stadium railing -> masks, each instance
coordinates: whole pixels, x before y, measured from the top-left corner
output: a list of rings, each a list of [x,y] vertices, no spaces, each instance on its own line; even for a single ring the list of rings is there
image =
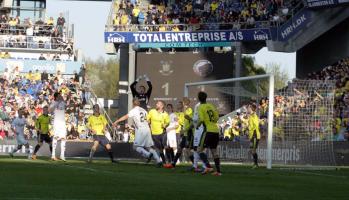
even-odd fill
[[[32,25],[26,24],[20,24],[12,25],[11,27],[10,23],[0,23],[0,35],[9,35],[7,34],[17,35],[20,33],[21,33],[25,34],[28,28],[33,28],[33,32],[34,36],[37,35],[44,35],[49,36],[51,35],[53,30],[58,27],[58,26],[43,24],[30,24]],[[62,28],[62,35],[67,35],[69,26],[65,26],[63,27]],[[58,28],[57,31],[59,31]]]
[[[112,139],[116,141],[118,140],[117,134],[117,130],[113,128],[112,124],[113,122],[108,114],[104,108],[99,101],[97,96],[92,88],[89,88],[91,95],[90,102],[87,103],[98,104],[100,107],[100,111],[102,111],[102,113],[106,118],[108,122],[107,127],[108,130]]]
[[[121,25],[113,25],[113,30],[122,32],[123,31],[174,31],[174,29],[177,29],[177,31],[189,31],[212,30],[236,30],[250,28],[248,29],[255,28],[268,28],[271,26],[278,26],[280,22],[262,21],[257,21],[253,24],[250,24],[246,22],[221,23],[211,23],[189,24],[168,24],[146,25],[135,24]]]
[[[71,52],[73,51],[73,46],[74,46],[71,38],[68,38],[64,39],[60,37],[40,36],[36,36],[16,35],[0,35],[0,48],[15,48],[24,49],[22,48],[29,49],[38,49],[57,50]]]

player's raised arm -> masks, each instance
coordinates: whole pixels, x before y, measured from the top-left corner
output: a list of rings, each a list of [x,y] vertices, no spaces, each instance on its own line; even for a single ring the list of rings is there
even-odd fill
[[[140,77],[138,77],[130,86],[130,87],[132,94],[133,97],[136,97],[138,93],[136,89],[136,86],[140,79]]]
[[[144,75],[146,81],[148,86],[148,89],[146,93],[147,100],[147,104],[149,100],[152,92],[152,84],[150,80],[147,76],[148,75]]]

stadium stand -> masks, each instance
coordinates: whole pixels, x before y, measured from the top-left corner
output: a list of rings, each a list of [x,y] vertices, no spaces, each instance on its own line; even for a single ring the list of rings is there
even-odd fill
[[[6,68],[0,80],[0,88],[1,92],[0,97],[0,139],[12,139],[15,137],[13,132],[12,132],[10,123],[15,116],[16,112],[19,108],[24,108],[26,115],[25,115],[30,125],[26,130],[26,135],[28,139],[32,139],[38,137],[34,127],[35,120],[42,112],[43,107],[48,105],[52,102],[54,92],[59,91],[64,97],[67,103],[66,115],[68,135],[68,139],[81,140],[85,140],[89,138],[85,128],[85,122],[90,113],[89,100],[85,98],[84,85],[81,78],[81,74],[76,73],[72,76],[63,76],[58,70],[57,74],[47,74],[46,72],[40,73],[39,71],[22,74],[17,67],[11,71]]]
[[[45,22],[42,18],[34,22],[30,18],[26,18],[23,20],[21,20],[20,16],[13,17],[9,17],[6,15],[2,15],[0,19],[0,48],[15,48],[46,49],[50,49],[64,51],[72,54],[74,50],[73,48],[74,44],[73,39],[68,37],[68,32],[66,29],[64,16],[63,18],[62,14],[57,18],[56,23],[53,17],[48,18]]]
[[[244,1],[234,0],[210,0],[160,1],[150,1],[149,4],[144,1],[115,0],[114,3],[114,14],[113,21],[114,31],[187,31],[210,30],[220,30],[243,29],[262,27],[276,26],[281,24],[291,17],[298,10],[303,7],[303,2],[298,0],[269,0],[265,1],[255,0],[248,0]]]

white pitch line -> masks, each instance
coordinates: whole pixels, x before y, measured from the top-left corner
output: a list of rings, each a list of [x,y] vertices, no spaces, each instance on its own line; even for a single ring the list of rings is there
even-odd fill
[[[114,172],[110,171],[100,170],[93,168],[87,167],[77,166],[66,164],[62,164],[64,165],[58,165],[61,166],[68,167],[70,168],[81,169],[97,173],[101,173],[102,171],[102,173],[111,174],[115,174]]]
[[[51,200],[62,200],[62,198],[54,198],[38,197],[10,197],[12,198],[7,198],[3,200],[8,200],[6,199],[11,200],[44,200],[42,199]],[[64,198],[64,200],[83,200],[85,199],[69,198]]]
[[[305,174],[310,175],[322,176],[326,177],[339,178],[347,179],[349,177],[343,176],[338,176],[334,175],[326,174],[311,172],[299,171],[295,171],[295,173]]]
[[[10,197],[12,198],[7,198],[1,200],[62,200],[62,198],[54,198],[40,197]],[[86,200],[86,198],[63,198],[65,200]],[[112,199],[109,200],[119,200],[121,199],[117,199],[112,198]]]

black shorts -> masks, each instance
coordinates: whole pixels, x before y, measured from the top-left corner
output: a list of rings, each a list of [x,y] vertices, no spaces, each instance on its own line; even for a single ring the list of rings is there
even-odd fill
[[[187,136],[183,135],[180,137],[180,141],[178,142],[179,146],[181,149],[188,148],[193,149],[193,139],[194,139],[192,131],[189,131]]]
[[[194,137],[193,130],[192,129],[189,129],[187,136],[187,144],[186,148],[194,149],[193,148]]]
[[[259,140],[260,139],[256,139],[258,138],[254,136],[254,138],[253,136],[251,140],[250,138],[250,149],[256,150],[258,148]]]
[[[187,136],[181,135],[180,137],[180,141],[178,143],[179,145],[178,146],[182,149],[187,148],[188,144],[187,143],[188,139],[187,141]]]
[[[218,145],[219,139],[219,133],[205,132],[204,131],[200,140],[200,146],[201,148],[205,148],[216,149]]]
[[[41,132],[38,136],[38,142],[41,143],[45,142],[49,144],[52,143],[52,137],[48,134],[41,134]]]
[[[107,136],[101,135],[93,135],[93,139],[94,141],[98,141],[99,143],[100,144],[104,146],[107,146],[105,145],[109,144],[109,140],[105,137]]]
[[[177,146],[180,147],[181,139],[182,135],[178,133],[176,133],[176,136]]]
[[[152,135],[152,137],[154,144],[155,147],[160,150],[165,148],[166,147],[167,139],[167,135],[165,134],[161,134],[159,135]]]

